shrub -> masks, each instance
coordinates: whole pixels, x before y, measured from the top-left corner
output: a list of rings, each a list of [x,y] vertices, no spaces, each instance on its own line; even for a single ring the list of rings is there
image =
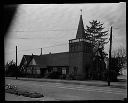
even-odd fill
[[[56,79],[60,78],[60,74],[61,75],[59,72],[53,71],[54,72],[46,73],[44,77],[47,78]]]
[[[109,74],[109,80],[112,81],[117,81],[117,79],[118,73],[114,70],[108,70],[110,71],[106,70],[102,73],[102,78],[104,79],[101,79],[107,81],[108,79],[108,72]]]

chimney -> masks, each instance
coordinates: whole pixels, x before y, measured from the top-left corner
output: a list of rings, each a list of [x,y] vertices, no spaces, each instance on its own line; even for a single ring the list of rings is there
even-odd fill
[[[41,50],[41,54],[39,55],[42,55],[42,47]]]

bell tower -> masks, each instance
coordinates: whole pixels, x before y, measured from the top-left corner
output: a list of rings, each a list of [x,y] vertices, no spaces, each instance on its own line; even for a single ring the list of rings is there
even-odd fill
[[[79,22],[77,31],[76,38],[74,39],[69,40],[69,52],[86,52],[84,53],[92,52],[91,44],[89,40],[86,40],[85,35],[86,37],[86,34],[84,30],[84,26],[82,16],[82,11],[81,9],[81,13]]]
[[[88,74],[88,69],[90,68],[91,58],[92,49],[91,42],[85,38],[86,34],[84,30],[84,26],[82,16],[82,11],[81,9],[81,13],[79,22],[77,31],[76,36],[76,38],[74,39],[69,40],[69,63],[71,72],[74,72],[74,68],[77,68],[77,73],[76,78],[79,79],[86,79]]]

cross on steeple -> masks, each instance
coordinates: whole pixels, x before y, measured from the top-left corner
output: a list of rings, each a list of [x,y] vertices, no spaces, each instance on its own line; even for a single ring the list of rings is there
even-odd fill
[[[82,9],[80,9],[81,13],[82,16]]]

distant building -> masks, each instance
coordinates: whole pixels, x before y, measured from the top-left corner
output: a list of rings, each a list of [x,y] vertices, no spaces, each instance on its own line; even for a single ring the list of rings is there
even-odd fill
[[[5,66],[5,71],[7,71],[9,67],[9,63],[7,62]]]
[[[84,26],[82,18],[82,15],[80,15],[80,18],[77,32],[76,37],[77,38],[69,40],[69,52],[56,53],[52,54],[40,55],[24,55],[21,61],[20,66],[24,72],[25,73],[29,75],[33,75],[36,76],[41,75],[42,77],[46,74],[44,73],[49,73],[53,71],[58,71],[60,76],[64,74],[67,76],[71,74],[73,74],[75,77],[75,79],[84,80],[84,79],[88,79],[93,76],[90,75],[95,75],[94,77],[101,74],[105,66],[105,62],[103,61],[99,61],[98,58],[98,54],[95,61],[95,67],[93,64],[93,57],[92,55],[93,51],[92,46],[90,42],[91,41],[86,40],[85,35],[86,35],[84,30]]]
[[[104,61],[106,65],[106,69],[108,69],[109,65],[109,58],[107,56],[104,60]]]
[[[120,74],[123,75],[127,76],[127,62],[125,60],[125,64],[124,62],[122,69],[120,70]]]

